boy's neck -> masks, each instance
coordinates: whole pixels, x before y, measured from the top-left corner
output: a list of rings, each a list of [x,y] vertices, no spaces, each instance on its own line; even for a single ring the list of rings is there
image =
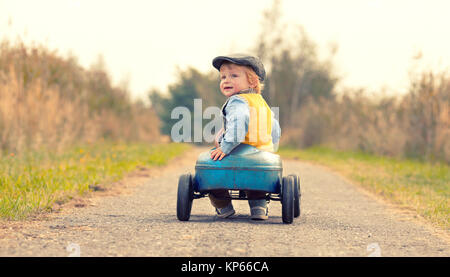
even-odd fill
[[[235,95],[242,94],[252,93],[256,93],[256,90],[252,88],[247,88],[249,89],[240,90],[242,91],[237,92],[231,96]]]

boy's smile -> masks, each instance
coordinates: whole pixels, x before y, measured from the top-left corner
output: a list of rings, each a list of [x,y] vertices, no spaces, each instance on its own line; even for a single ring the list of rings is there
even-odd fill
[[[250,83],[249,83],[245,72],[242,66],[230,63],[224,63],[220,68],[220,89],[223,95],[224,94],[227,98],[242,90],[247,89],[251,87]]]

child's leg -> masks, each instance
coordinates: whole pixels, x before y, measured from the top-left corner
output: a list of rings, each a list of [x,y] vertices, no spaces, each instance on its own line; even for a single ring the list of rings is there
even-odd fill
[[[255,191],[246,191],[251,212],[251,218],[257,220],[263,220],[268,219],[268,215],[267,200],[265,199],[266,195],[266,193],[265,192]]]
[[[211,203],[215,208],[219,208],[219,209],[227,207],[230,203],[231,205],[231,199],[226,199],[231,197],[230,196],[228,190],[214,190],[209,193],[209,198],[211,202]]]
[[[250,208],[259,207],[267,208],[267,202],[265,198],[266,197],[266,193],[265,192],[257,191],[246,191],[247,196],[249,200],[249,204]]]
[[[266,192],[256,191],[246,191],[247,196],[249,200],[258,200],[265,199],[266,195]]]

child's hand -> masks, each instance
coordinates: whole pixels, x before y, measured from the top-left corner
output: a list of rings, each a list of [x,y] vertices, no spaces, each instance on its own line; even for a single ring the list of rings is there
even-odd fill
[[[222,152],[222,151],[220,147],[216,149],[211,152],[211,160],[212,158],[215,162],[217,159],[222,160],[223,157],[227,155],[226,154]]]

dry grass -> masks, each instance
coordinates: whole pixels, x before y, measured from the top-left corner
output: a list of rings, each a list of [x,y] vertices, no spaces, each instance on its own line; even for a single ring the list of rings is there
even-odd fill
[[[444,73],[424,73],[411,82],[410,92],[406,95],[401,97],[384,97],[380,99],[375,99],[364,95],[362,91],[349,92],[335,99],[321,99],[305,103],[293,117],[297,119],[292,126],[284,129],[283,138],[283,143],[305,148],[315,145],[327,145],[337,149],[362,151],[369,153],[398,157],[406,157],[432,161],[444,161],[450,164],[450,76]]]
[[[73,58],[65,58],[42,47],[26,46],[21,43],[12,46],[3,41],[0,48],[0,154],[21,153],[46,147],[61,150],[78,143],[91,143],[101,139],[106,139],[120,141],[135,141],[156,142],[160,140],[159,127],[159,121],[153,110],[140,103],[135,103],[129,100],[126,88],[113,87],[104,67],[100,66],[87,70],[79,66]]]
[[[126,172],[132,171],[139,166],[150,166],[164,164],[171,158],[183,152],[186,146],[169,144],[160,144],[159,121],[153,110],[139,102],[131,102],[127,88],[113,86],[104,66],[101,62],[89,69],[81,68],[73,57],[62,57],[55,52],[39,46],[27,46],[20,42],[15,45],[4,42],[0,44],[0,218],[21,219],[37,212],[51,210],[54,204],[84,193],[97,184],[117,180]]]
[[[19,81],[14,71],[11,70],[5,81],[0,83],[0,124],[1,128],[0,145],[2,149],[9,152],[18,153],[30,148],[35,149],[43,145],[52,145],[57,148],[63,148],[72,143],[82,136],[88,140],[88,133],[92,138],[96,137],[93,121],[89,119],[86,105],[81,103],[78,98],[68,101],[60,96],[60,91],[56,88],[50,88],[44,89],[40,79],[34,81],[26,88]]]

